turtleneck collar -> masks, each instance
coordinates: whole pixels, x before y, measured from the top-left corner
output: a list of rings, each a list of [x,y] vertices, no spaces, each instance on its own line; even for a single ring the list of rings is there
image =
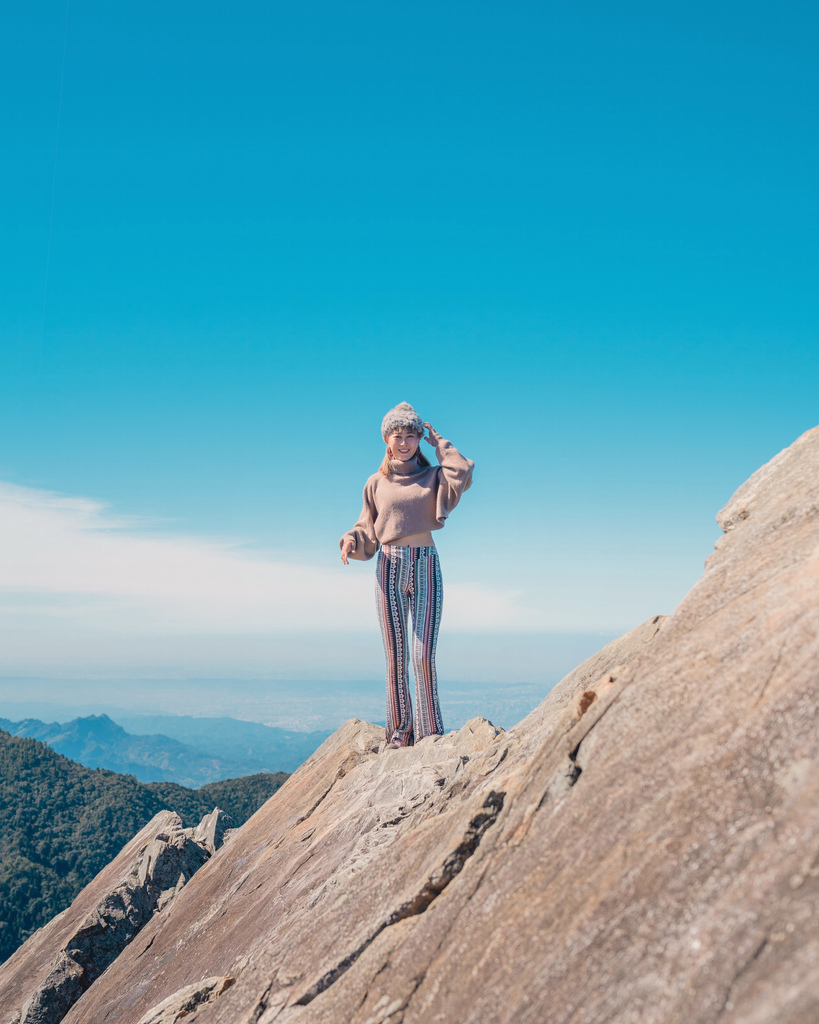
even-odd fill
[[[418,472],[423,468],[419,464],[417,456],[412,456],[414,457],[406,461],[395,459],[390,459],[390,466],[391,474],[398,476],[408,476]]]

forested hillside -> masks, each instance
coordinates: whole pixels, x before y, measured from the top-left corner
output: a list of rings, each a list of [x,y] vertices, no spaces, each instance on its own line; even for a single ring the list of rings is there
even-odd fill
[[[263,774],[211,784],[194,791],[171,783],[142,784],[132,777],[101,769],[90,769],[71,761],[36,740],[14,737],[0,730],[0,963],[33,931],[71,903],[77,893],[155,813],[165,808],[178,812],[187,826],[195,824],[217,804],[241,824],[289,777],[285,773]]]

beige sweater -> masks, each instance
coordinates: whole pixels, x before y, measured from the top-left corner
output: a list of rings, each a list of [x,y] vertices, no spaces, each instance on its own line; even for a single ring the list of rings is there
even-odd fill
[[[411,534],[441,529],[462,495],[471,485],[474,463],[460,454],[451,443],[430,429],[439,465],[419,466],[416,457],[409,461],[391,460],[392,472],[388,478],[378,471],[368,479],[364,487],[362,513],[354,527],[341,538],[340,547],[349,539],[355,543],[349,557],[360,560],[370,560],[381,546]]]

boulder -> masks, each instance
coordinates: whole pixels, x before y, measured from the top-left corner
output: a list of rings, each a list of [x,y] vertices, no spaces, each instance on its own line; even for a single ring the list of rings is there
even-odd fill
[[[183,1018],[188,1016],[197,1008],[217,998],[231,986],[235,979],[228,977],[211,977],[188,986],[166,998],[142,1017],[139,1024],[174,1024]]]
[[[225,839],[233,832],[234,820],[217,806],[210,814],[206,815],[196,827],[193,833],[193,838],[195,842],[206,850],[209,855],[215,853],[223,844]]]

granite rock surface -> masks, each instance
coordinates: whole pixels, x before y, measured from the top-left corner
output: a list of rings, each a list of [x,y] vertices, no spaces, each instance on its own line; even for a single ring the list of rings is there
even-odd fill
[[[354,719],[337,731],[142,930],[64,1017],[68,1024],[134,1024],[183,1003],[197,986],[221,980],[221,991],[184,1013],[195,1024],[486,1024],[816,1024],[819,1014],[819,427],[805,434],[742,485],[718,517],[724,531],[702,577],[672,615],[649,622],[609,645],[562,681],[534,712],[507,733],[478,718],[456,733],[425,739],[409,750],[384,751],[382,730]]]
[[[224,993],[233,983],[235,979],[227,977],[211,977],[192,984],[168,997],[142,1017],[139,1024],[175,1024],[203,1005],[214,1000]]]

